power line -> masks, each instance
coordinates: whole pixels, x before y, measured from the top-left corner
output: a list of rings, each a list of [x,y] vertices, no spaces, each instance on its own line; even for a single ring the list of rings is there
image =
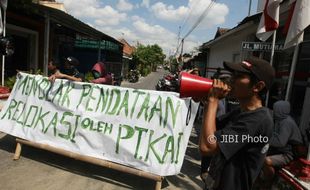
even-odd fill
[[[178,46],[175,52],[175,56],[178,52],[181,44],[180,41],[181,38],[180,37],[181,33],[189,19],[192,14],[193,10],[197,7],[198,4],[200,4],[201,0],[200,0],[195,4],[194,5],[190,10],[190,11],[188,15],[183,21],[182,25],[179,26],[177,41],[177,46]]]
[[[186,34],[183,38],[184,39],[189,36],[194,29],[198,26],[205,17],[206,16],[208,12],[212,7],[216,1],[217,0],[211,0],[210,4],[208,6],[203,12],[192,27]]]
[[[200,5],[201,0],[199,0],[198,3],[194,4],[195,5],[191,8],[190,12],[186,18],[185,20],[184,18],[183,24],[181,26],[181,31],[180,31],[181,33],[184,27],[188,21],[190,17],[191,16],[193,11],[197,6],[199,3]]]
[[[193,31],[201,22],[205,17],[209,11],[213,6],[215,4],[216,0],[211,0],[210,4],[208,6],[199,17],[192,27],[191,28],[182,39],[180,43],[180,44],[176,45],[178,46],[176,51],[175,55],[177,54],[180,47],[183,51],[183,47],[185,38],[189,36]],[[183,53],[181,50],[181,54]]]

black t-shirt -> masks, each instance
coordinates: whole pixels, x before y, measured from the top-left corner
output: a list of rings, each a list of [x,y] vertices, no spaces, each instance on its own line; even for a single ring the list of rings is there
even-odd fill
[[[83,74],[78,71],[75,67],[71,67],[73,68],[66,69],[62,69],[61,72],[68,75],[78,78],[82,79],[82,81],[85,81],[85,78]]]
[[[220,153],[226,160],[223,167],[220,179],[219,188],[217,189],[226,190],[247,190],[251,189],[254,182],[262,168],[268,147],[268,142],[271,137],[273,128],[273,121],[270,113],[268,109],[264,107],[251,111],[241,112],[239,109],[225,115],[218,120],[217,125],[218,129],[215,134],[220,151]]]

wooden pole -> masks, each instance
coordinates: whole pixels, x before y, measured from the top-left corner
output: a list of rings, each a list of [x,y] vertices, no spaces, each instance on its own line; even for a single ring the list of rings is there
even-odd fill
[[[101,159],[88,156],[82,155],[68,151],[43,144],[29,141],[17,138],[16,140],[17,144],[16,150],[15,154],[17,159],[19,158],[21,150],[21,145],[18,144],[23,144],[27,145],[52,152],[72,158],[78,160],[83,161],[97,165],[123,172],[131,174],[149,179],[156,181],[156,185],[155,189],[158,190],[161,188],[163,177],[155,174],[153,174],[133,168],[119,164]],[[14,155],[14,160],[16,160],[15,157]]]
[[[156,181],[156,183],[155,190],[160,190],[161,189],[162,181]]]
[[[22,144],[18,142],[17,143],[15,153],[13,159],[14,160],[18,160],[20,157],[21,152],[22,148]]]

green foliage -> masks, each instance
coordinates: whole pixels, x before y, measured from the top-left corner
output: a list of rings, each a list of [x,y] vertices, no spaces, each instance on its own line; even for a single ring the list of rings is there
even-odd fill
[[[147,76],[151,71],[150,67],[146,67],[142,69],[141,75],[143,76]]]
[[[31,74],[39,75],[43,75],[43,71],[42,71],[39,69],[35,71],[31,70],[30,73]]]
[[[87,72],[85,75],[85,80],[86,82],[90,82],[90,81],[94,80],[94,77],[92,73],[91,72]]]
[[[16,81],[16,76],[12,76],[12,77],[7,78],[4,83],[5,86],[11,89],[12,89]]]
[[[158,65],[162,65],[164,62],[165,56],[161,47],[156,44],[152,45],[148,45],[146,46],[139,44],[136,50],[133,54],[133,62],[135,63],[136,67],[140,72],[143,76],[149,75],[148,74],[152,71],[156,71]]]
[[[6,78],[4,82],[4,85],[9,88],[11,89],[13,88],[16,81],[16,75],[14,75],[14,76]],[[31,74],[39,75],[43,75],[43,72],[39,69],[35,71],[34,70],[26,71],[21,71],[23,72]]]
[[[170,56],[169,58],[170,66],[170,72],[174,73],[178,71],[178,67],[179,65],[176,58],[174,56]]]

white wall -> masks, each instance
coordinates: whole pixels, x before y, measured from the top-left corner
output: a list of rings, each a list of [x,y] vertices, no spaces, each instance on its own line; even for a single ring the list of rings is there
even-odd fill
[[[263,11],[266,0],[258,0],[257,5],[257,13],[262,12]]]
[[[223,68],[223,61],[240,61],[240,59],[238,60],[233,60],[234,54],[239,54],[240,56],[241,49],[241,45],[242,41],[254,41],[257,26],[251,25],[252,26],[246,28],[241,31],[239,31],[223,39],[218,41],[211,45],[209,53],[208,66],[210,68],[216,68],[220,67]],[[213,72],[208,72],[208,77],[212,76]],[[244,52],[242,57],[245,57],[248,52]]]

